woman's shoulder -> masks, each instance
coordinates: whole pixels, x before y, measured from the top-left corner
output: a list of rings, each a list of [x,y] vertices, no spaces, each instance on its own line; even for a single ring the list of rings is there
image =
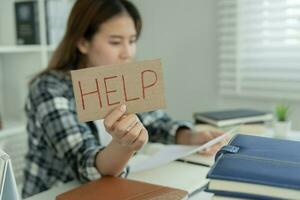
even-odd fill
[[[29,93],[32,95],[39,95],[42,93],[50,93],[54,95],[57,94],[63,94],[68,91],[72,90],[72,86],[71,79],[68,73],[62,72],[55,70],[50,70],[40,74],[36,77],[34,79],[30,84],[29,87]]]

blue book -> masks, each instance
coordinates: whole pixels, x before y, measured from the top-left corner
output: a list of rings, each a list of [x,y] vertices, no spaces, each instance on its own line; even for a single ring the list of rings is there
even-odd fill
[[[207,176],[210,180],[206,190],[222,196],[229,196],[250,199],[300,199],[300,142],[295,141],[283,140],[262,137],[245,135],[236,135],[229,144],[223,147],[216,155],[216,161]]]

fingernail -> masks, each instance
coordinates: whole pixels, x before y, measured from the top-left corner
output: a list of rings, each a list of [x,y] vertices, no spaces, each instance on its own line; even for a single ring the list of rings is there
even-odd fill
[[[134,125],[129,125],[131,126],[128,126],[126,130],[127,132],[131,130],[133,126]]]
[[[126,105],[124,103],[123,105],[121,105],[120,109],[123,113],[124,112],[126,111]]]
[[[126,143],[121,142],[121,146],[124,147],[126,146]]]

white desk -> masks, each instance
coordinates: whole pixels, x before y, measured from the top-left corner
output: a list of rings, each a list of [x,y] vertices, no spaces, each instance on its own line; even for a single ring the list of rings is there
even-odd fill
[[[79,186],[80,185],[79,182],[71,182],[69,183],[68,183],[58,187],[56,187],[45,192],[43,192],[32,197],[25,199],[28,200],[54,200],[57,195],[74,188]],[[197,200],[201,199],[202,200],[211,200],[212,194],[204,192],[205,191],[201,191],[193,195],[188,199],[193,200]],[[291,140],[295,140],[300,141],[300,131],[292,131],[288,134],[287,138]],[[271,129],[267,129],[266,134],[265,132],[264,136],[271,137],[273,136],[273,133]]]

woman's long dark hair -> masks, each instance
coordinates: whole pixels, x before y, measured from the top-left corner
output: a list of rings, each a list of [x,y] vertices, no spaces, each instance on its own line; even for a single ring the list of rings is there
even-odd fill
[[[137,39],[141,33],[142,25],[142,20],[140,15],[136,7],[130,2],[126,0],[77,0],[72,9],[69,17],[65,34],[62,40],[54,52],[50,61],[47,68],[42,72],[42,74],[51,70],[57,70],[67,72],[78,68],[80,63],[85,60],[85,56],[80,52],[77,46],[79,40],[83,38],[90,41],[96,32],[101,28],[101,24],[114,17],[125,13],[129,15],[133,19],[137,34]]]

